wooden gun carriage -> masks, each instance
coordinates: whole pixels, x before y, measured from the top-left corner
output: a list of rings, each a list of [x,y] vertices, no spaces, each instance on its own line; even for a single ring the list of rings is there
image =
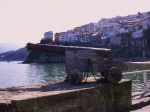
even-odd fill
[[[66,65],[67,79],[71,84],[78,84],[82,81],[84,77],[83,73],[87,73],[92,72],[93,74],[97,74],[95,73],[100,72],[102,76],[106,78],[109,82],[114,83],[118,83],[122,78],[122,72],[123,70],[127,70],[127,67],[123,62],[115,60],[112,59],[112,54],[110,49],[100,48],[86,47],[68,46],[53,45],[47,44],[36,44],[28,43],[27,45],[27,49],[30,50],[47,51],[47,52],[56,53],[65,54],[66,61]]]

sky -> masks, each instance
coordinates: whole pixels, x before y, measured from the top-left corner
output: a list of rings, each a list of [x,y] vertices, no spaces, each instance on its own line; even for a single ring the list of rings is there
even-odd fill
[[[53,31],[53,33],[66,31],[85,24],[93,22],[97,23],[101,18],[110,18],[118,16],[125,16],[133,14],[137,14],[139,12],[146,12],[150,11],[150,0],[0,0],[0,43],[4,43],[4,42],[16,44],[23,46],[25,46],[27,42],[38,43],[42,39],[45,32],[49,31]]]

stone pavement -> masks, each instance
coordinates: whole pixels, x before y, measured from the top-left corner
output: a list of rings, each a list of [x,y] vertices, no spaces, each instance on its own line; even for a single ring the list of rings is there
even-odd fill
[[[70,83],[66,82],[60,82],[45,84],[40,84],[28,86],[12,87],[10,88],[0,89],[0,112],[53,112],[81,112],[79,111],[86,112],[111,112],[111,111],[115,112],[119,112],[125,110],[129,110],[131,105],[131,80],[123,79],[122,81],[115,85],[109,83],[104,80],[99,80],[95,81],[94,77],[93,79],[87,79],[88,83],[86,82],[81,83],[83,84],[77,85],[71,85]]]
[[[146,106],[140,109],[131,111],[129,112],[150,112],[150,105],[148,106]]]
[[[150,112],[150,93],[147,93],[135,92],[136,93],[132,93],[132,102],[131,111],[129,112]]]

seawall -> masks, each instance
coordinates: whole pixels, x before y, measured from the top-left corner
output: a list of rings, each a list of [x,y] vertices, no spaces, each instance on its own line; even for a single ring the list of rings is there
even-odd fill
[[[0,112],[120,112],[130,110],[131,104],[131,82],[132,81],[123,79],[119,83],[114,85],[106,82],[102,80],[96,82],[96,81],[92,79],[88,79],[88,82],[84,83],[83,81],[81,85],[70,85],[69,83],[65,82],[61,82],[46,84],[33,85],[29,86],[17,87],[2,89],[0,91]]]

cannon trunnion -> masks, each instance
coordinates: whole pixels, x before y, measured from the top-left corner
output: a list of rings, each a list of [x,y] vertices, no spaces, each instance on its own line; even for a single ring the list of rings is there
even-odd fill
[[[66,65],[67,79],[71,84],[79,84],[84,78],[84,77],[83,73],[87,73],[92,72],[93,74],[97,74],[95,73],[100,72],[102,76],[106,78],[110,83],[118,83],[122,78],[122,72],[123,70],[127,70],[127,67],[123,62],[115,60],[112,59],[112,54],[110,49],[100,48],[85,47],[69,46],[52,45],[48,44],[36,44],[28,43],[27,45],[27,49],[30,50],[46,51],[54,53],[58,53],[65,54],[66,61]]]

